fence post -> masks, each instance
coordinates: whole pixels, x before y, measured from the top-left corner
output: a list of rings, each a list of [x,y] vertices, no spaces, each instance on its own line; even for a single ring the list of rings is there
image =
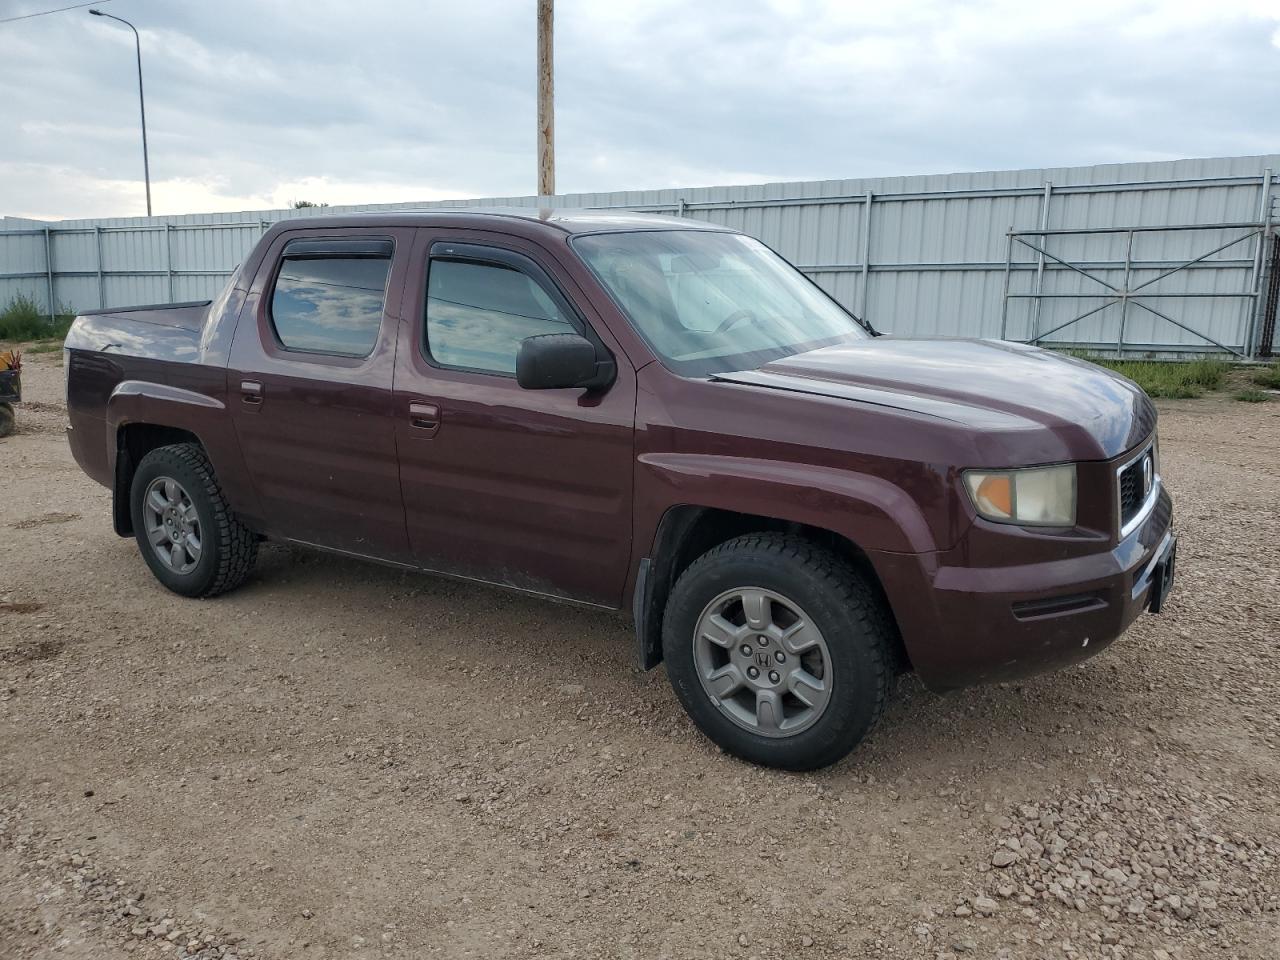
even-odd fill
[[[1045,254],[1042,252],[1037,254],[1037,269],[1035,285],[1035,292],[1030,341],[1038,344],[1039,340],[1038,334],[1040,323],[1043,300],[1043,282],[1046,264]],[[1052,185],[1051,181],[1046,181],[1041,205],[1040,218],[1040,230],[1047,231],[1049,227],[1049,213],[1052,194]],[[1042,234],[1040,238],[1041,248],[1047,246],[1047,235]]]
[[[101,225],[95,225],[96,266],[98,291],[99,309],[105,309],[106,305],[105,298],[104,271]]]
[[[869,294],[869,273],[871,249],[871,226],[874,197],[871,191],[867,191],[865,199],[861,245],[861,263],[862,283],[860,293],[858,316],[865,323],[870,323],[867,316],[867,309]]]
[[[44,230],[44,240],[46,259],[46,271],[48,306],[48,318],[51,324],[54,322],[56,309],[54,293],[54,274],[51,243],[50,227],[46,226]]]
[[[168,300],[171,303],[175,301],[174,288],[174,283],[173,258],[171,240],[171,231],[172,227],[171,223],[165,222],[165,242]]]
[[[1251,359],[1255,356],[1255,339],[1259,314],[1265,300],[1261,293],[1261,283],[1264,265],[1264,250],[1271,228],[1272,211],[1270,198],[1273,176],[1272,168],[1266,168],[1263,175],[1258,219],[1260,224],[1256,246],[1251,281],[1251,288],[1254,294],[1253,303],[1246,326],[1246,335],[1244,349],[1246,356]]]
[[[1007,340],[1007,321],[1010,287],[1010,277],[1014,236],[1012,224],[1009,226],[1007,237],[1006,255],[1004,266],[1003,289],[1001,320],[1001,329],[1000,340]]]

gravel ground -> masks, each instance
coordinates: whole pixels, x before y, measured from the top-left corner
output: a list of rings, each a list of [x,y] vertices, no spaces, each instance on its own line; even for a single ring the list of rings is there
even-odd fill
[[[214,602],[182,601],[154,583],[131,543],[111,535],[108,493],[80,475],[62,439],[58,356],[30,356],[18,433],[0,448],[0,957],[510,957],[1267,958],[1280,957],[1280,457],[1280,405],[1207,400],[1162,404],[1162,451],[1181,533],[1179,584],[1164,616],[1142,618],[1122,641],[1081,667],[1031,680],[936,697],[903,676],[882,727],[847,761],[816,775],[790,775],[753,768],[720,754],[691,728],[659,670],[642,676],[630,666],[628,627],[622,618],[273,546],[246,587]]]

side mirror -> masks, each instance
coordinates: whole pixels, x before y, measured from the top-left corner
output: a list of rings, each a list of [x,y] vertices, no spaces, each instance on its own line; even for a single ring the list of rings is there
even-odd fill
[[[576,334],[549,334],[525,338],[520,342],[516,360],[516,380],[521,387],[527,389],[602,388],[612,383],[617,369],[611,359],[599,360],[595,346],[585,338]]]

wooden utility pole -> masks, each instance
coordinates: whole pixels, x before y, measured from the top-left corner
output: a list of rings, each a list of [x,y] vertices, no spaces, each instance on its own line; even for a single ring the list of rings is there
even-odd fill
[[[537,0],[537,13],[538,90],[537,94],[538,154],[538,194],[543,196],[555,194],[554,106],[553,75],[553,0]]]

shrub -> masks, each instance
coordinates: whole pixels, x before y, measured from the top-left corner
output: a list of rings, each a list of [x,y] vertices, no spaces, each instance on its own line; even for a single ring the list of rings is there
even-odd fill
[[[1260,387],[1268,389],[1280,389],[1280,363],[1278,363],[1256,372],[1253,377],[1253,383]]]
[[[1219,389],[1230,366],[1226,361],[1212,359],[1172,362],[1111,359],[1093,356],[1083,356],[1082,358],[1115,371],[1135,381],[1153,398],[1197,398],[1205,391]]]
[[[19,293],[0,313],[0,340],[25,341],[55,338],[64,339],[74,317],[74,309],[59,303],[57,316],[51,321],[34,299]]]

